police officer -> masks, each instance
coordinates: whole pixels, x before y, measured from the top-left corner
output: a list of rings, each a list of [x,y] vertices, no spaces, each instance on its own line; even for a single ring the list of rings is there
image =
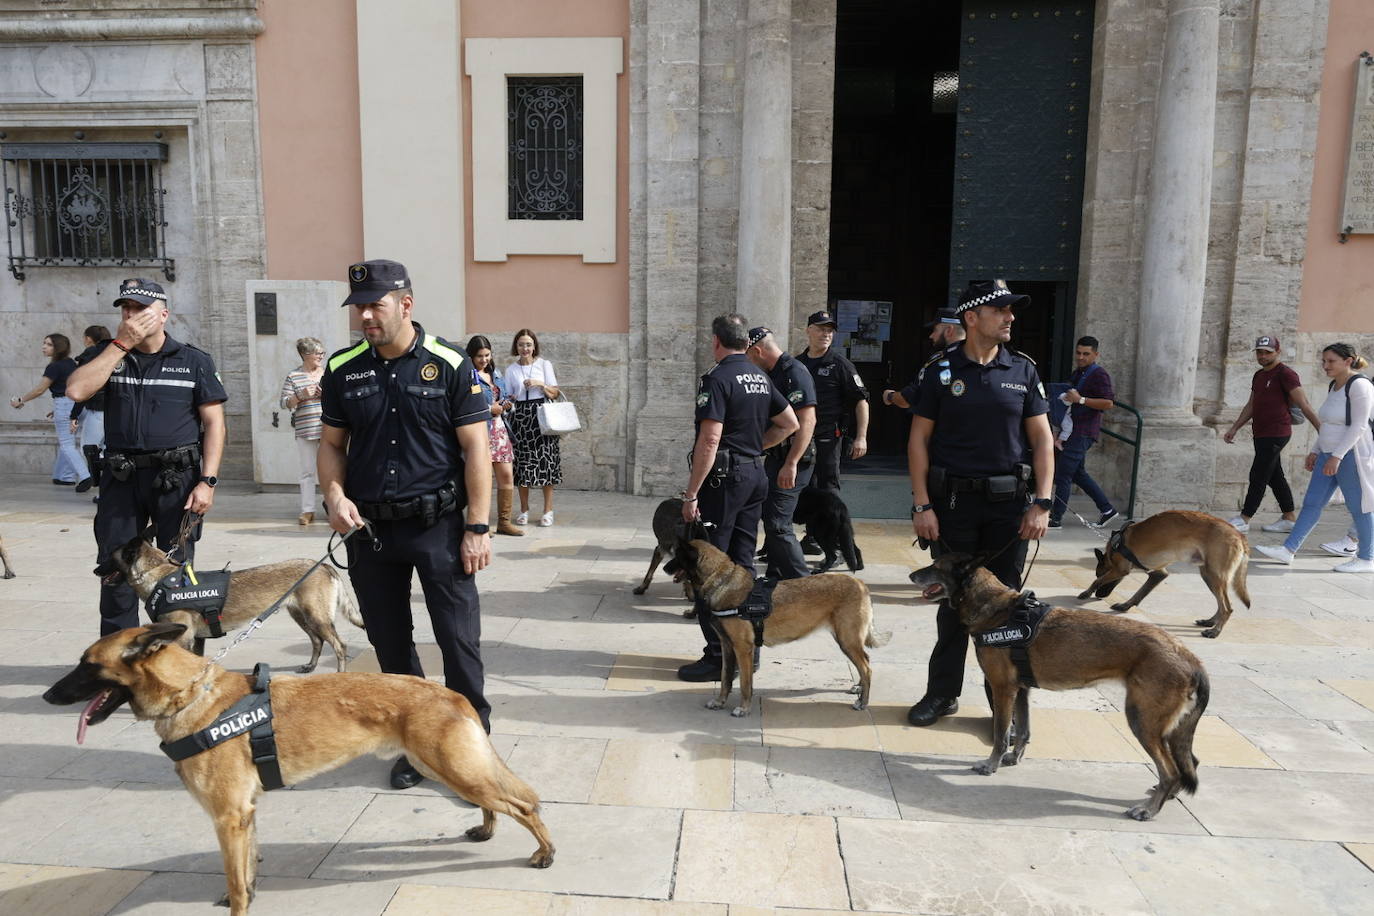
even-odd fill
[[[929,339],[936,352],[942,351],[948,347],[963,340],[965,336],[961,320],[957,317],[953,308],[942,308],[937,311],[936,318],[924,325],[929,334]],[[900,390],[886,389],[881,394],[882,404],[909,409],[916,399],[918,381],[914,378]]]
[[[696,400],[696,433],[688,485],[682,494],[684,521],[708,520],[717,526],[710,533],[710,542],[752,573],[758,525],[768,488],[762,454],[800,428],[792,408],[763,372],[754,367],[745,356],[748,340],[745,319],[736,313],[715,318],[712,323],[712,351],[718,365],[702,377]],[[721,646],[710,609],[698,599],[696,616],[706,642],[702,659],[679,668],[678,677],[684,681],[705,682],[721,677]]]
[[[67,391],[72,400],[85,401],[103,390],[105,397],[106,453],[94,526],[97,549],[97,574],[108,577],[117,571],[112,561],[113,552],[139,534],[149,522],[156,528],[156,543],[164,551],[176,546],[186,510],[203,516],[211,508],[226,436],[223,406],[227,396],[209,353],[167,335],[168,297],[159,283],[136,278],[123,281],[113,305],[121,310],[121,321],[114,337],[99,343],[94,354],[69,376]],[[139,625],[137,596],[129,584],[102,582],[100,609],[102,635]],[[192,561],[198,526],[186,539],[184,561]]]
[[[365,339],[330,356],[321,382],[323,430],[316,464],[332,529],[344,534],[370,521],[372,532],[361,531],[348,540],[349,572],[381,671],[424,677],[414,642],[410,602],[412,571],[418,574],[444,667],[446,685],[469,700],[489,732],[490,704],[485,700],[480,644],[480,608],[474,574],[487,566],[492,555],[487,520],[490,500],[491,470],[486,420],[491,415],[465,352],[412,322],[412,285],[404,266],[394,261],[374,260],[351,265],[348,272],[351,290],[343,305],[354,307]],[[392,786],[410,788],[423,779],[403,754],[391,769]]]
[[[869,417],[868,392],[854,365],[832,347],[837,322],[829,311],[821,310],[810,315],[807,328],[808,347],[796,357],[811,373],[815,382],[817,401],[817,414],[815,431],[816,457],[814,472],[809,487],[816,489],[828,489],[838,493],[840,488],[839,475],[842,441],[849,431],[849,411],[853,410],[855,420],[851,458],[862,458],[867,450],[866,436]]]
[[[949,552],[992,554],[986,567],[1009,587],[1019,589],[1028,540],[1041,538],[1047,529],[1054,469],[1053,437],[1046,417],[1048,405],[1033,361],[1007,346],[1015,307],[1030,303],[1028,296],[1012,294],[1001,281],[970,282],[956,309],[968,338],[936,354],[921,371],[908,448],[913,497],[913,526],[917,536],[930,544],[934,557]],[[937,612],[937,641],[931,653],[926,694],[907,713],[911,724],[924,727],[957,710],[969,635],[946,600]],[[1029,450],[1032,464],[1024,464]]]
[[[792,520],[800,494],[811,479],[815,453],[814,438],[816,393],[811,374],[803,365],[779,347],[771,331],[764,326],[749,330],[747,356],[754,365],[768,373],[770,379],[792,408],[800,425],[798,433],[766,451],[765,463],[768,491],[762,513],[768,577],[783,579],[806,576],[810,573],[793,529]]]

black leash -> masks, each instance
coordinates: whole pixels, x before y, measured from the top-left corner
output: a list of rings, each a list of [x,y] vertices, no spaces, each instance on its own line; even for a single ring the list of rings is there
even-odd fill
[[[169,558],[174,551],[178,561],[183,563],[187,562],[188,554],[186,548],[188,540],[193,540],[193,534],[198,536],[198,530],[203,520],[203,516],[188,508],[182,518],[175,544],[168,554]]]

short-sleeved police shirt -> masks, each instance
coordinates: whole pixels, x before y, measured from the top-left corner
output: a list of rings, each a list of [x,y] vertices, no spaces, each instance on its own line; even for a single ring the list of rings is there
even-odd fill
[[[935,422],[929,448],[931,466],[942,467],[955,476],[977,478],[1011,473],[1015,465],[1026,460],[1027,444],[1023,423],[1027,419],[1048,412],[1048,405],[1033,361],[1002,345],[987,366],[975,362],[966,355],[963,344],[955,344],[927,364],[918,379],[919,395],[912,412]]]
[[[796,355],[796,359],[810,370],[815,383],[817,402],[816,436],[829,436],[836,428],[847,428],[848,412],[857,403],[868,399],[868,391],[853,364],[832,346],[823,356],[812,358],[806,350]]]
[[[800,408],[817,405],[817,398],[815,384],[810,372],[804,365],[787,353],[781,353],[773,367],[768,373],[770,380],[794,410]]]
[[[115,366],[103,389],[105,397],[105,431],[107,449],[119,451],[145,451],[175,448],[198,443],[201,437],[199,406],[226,401],[227,396],[211,356],[203,350],[165,335],[164,343],[156,353],[148,354],[136,349],[125,355]],[[109,340],[96,345],[99,353],[112,344]]]
[[[456,427],[485,421],[491,413],[469,360],[463,352],[414,323],[415,339],[408,351],[395,359],[383,359],[366,340],[330,355],[322,381],[322,418],[325,425],[348,430],[346,494],[355,501],[392,502],[436,492],[450,481],[457,487],[460,507],[466,504],[462,454],[455,431]]]
[[[755,457],[762,454],[762,440],[771,418],[783,412],[790,405],[764,372],[756,367],[742,354],[729,354],[701,379],[696,401],[697,430],[702,419],[722,422],[721,448],[744,457]]]

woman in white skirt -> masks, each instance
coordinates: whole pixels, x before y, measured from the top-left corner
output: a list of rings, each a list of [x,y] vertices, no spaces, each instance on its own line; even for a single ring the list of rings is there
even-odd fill
[[[300,470],[300,512],[298,523],[305,527],[313,523],[316,497],[317,477],[316,462],[322,424],[321,382],[323,373],[324,346],[317,338],[303,337],[295,343],[303,364],[286,375],[280,394],[280,407],[291,411],[291,423],[294,430]]]
[[[504,371],[505,389],[513,405],[509,423],[515,452],[515,483],[519,490],[520,511],[514,520],[517,525],[527,524],[529,511],[529,488],[537,486],[543,490],[543,513],[538,524],[542,527],[553,526],[553,489],[562,482],[559,437],[541,435],[538,419],[538,407],[544,400],[558,397],[559,391],[553,365],[541,356],[538,338],[532,330],[525,328],[516,332],[510,354],[518,358]]]

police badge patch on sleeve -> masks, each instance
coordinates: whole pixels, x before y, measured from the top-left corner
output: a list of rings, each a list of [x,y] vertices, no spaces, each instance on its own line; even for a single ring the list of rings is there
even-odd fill
[[[856,386],[860,388],[864,388],[864,384],[859,374],[855,373],[853,376],[853,380]]]
[[[704,392],[699,393],[696,400],[696,405],[699,407],[705,406],[709,402],[710,396],[709,392],[702,391]]]
[[[1042,383],[1037,383],[1037,390],[1042,398],[1046,398],[1045,390]]]
[[[801,390],[790,392],[788,396],[789,402],[795,404],[803,400],[804,394]]]

